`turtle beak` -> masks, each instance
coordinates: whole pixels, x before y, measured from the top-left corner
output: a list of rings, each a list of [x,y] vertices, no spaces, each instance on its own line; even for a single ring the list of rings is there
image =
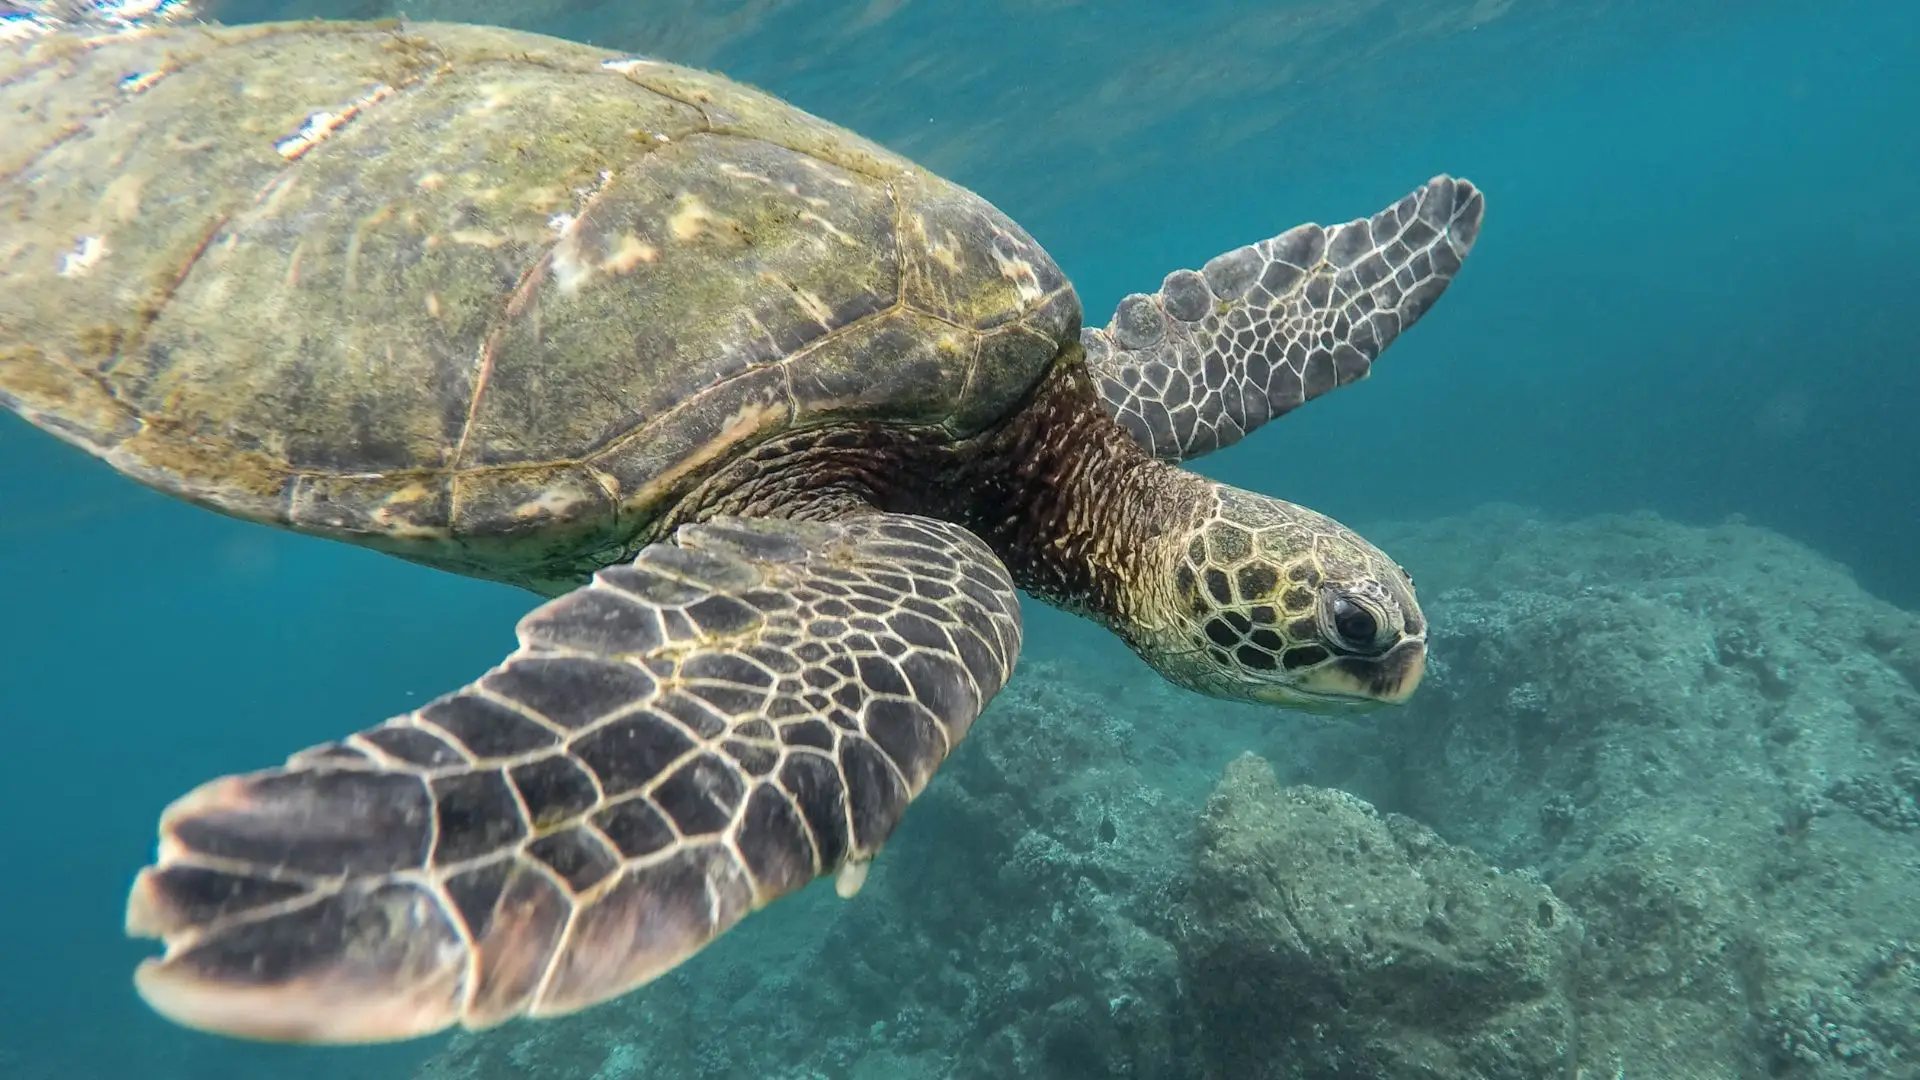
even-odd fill
[[[1416,638],[1404,641],[1384,656],[1377,659],[1368,685],[1372,697],[1385,704],[1400,705],[1405,704],[1424,677],[1427,653],[1424,639]]]
[[[1375,657],[1343,657],[1310,672],[1295,686],[1275,686],[1259,697],[1270,703],[1307,711],[1340,712],[1367,710],[1382,704],[1402,705],[1409,699],[1425,675],[1426,647],[1424,638],[1407,638],[1386,653]]]

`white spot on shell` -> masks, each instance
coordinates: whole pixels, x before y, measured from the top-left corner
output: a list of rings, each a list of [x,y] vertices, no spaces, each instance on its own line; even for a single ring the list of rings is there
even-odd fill
[[[563,295],[573,295],[594,275],[594,267],[583,257],[577,235],[570,227],[563,232],[561,241],[555,246],[550,259],[550,269],[555,283]]]
[[[311,114],[299,130],[275,143],[275,150],[289,161],[296,160],[328,138],[367,108],[393,95],[395,91],[391,86],[381,83],[337,113],[324,111]]]
[[[656,262],[660,254],[653,246],[630,234],[623,234],[614,250],[603,259],[600,265],[602,269],[615,274],[625,274],[642,264]]]
[[[627,74],[641,67],[656,64],[661,62],[649,57],[635,55],[606,59],[601,62],[601,68],[622,74]]]
[[[549,218],[549,228],[556,236],[556,244],[551,257],[550,266],[556,284],[564,295],[574,294],[594,276],[596,269],[592,261],[583,254],[579,234],[579,222],[611,182],[613,175],[610,170],[601,170],[593,184],[574,190],[578,200],[577,212],[558,212]]]
[[[78,241],[74,250],[64,254],[60,258],[59,276],[69,278],[79,278],[86,274],[105,257],[108,251],[104,238],[99,236],[85,236]]]
[[[668,222],[670,234],[678,241],[690,241],[700,236],[713,216],[697,196],[689,194],[681,197],[679,204],[669,218]]]
[[[963,270],[963,264],[954,246],[948,242],[934,241],[929,244],[930,253],[935,260],[950,273],[957,275]]]
[[[1039,284],[1036,270],[1031,262],[1023,257],[1003,253],[996,244],[992,253],[1001,276],[1014,284],[1018,296],[1023,304],[1030,304],[1045,296]],[[1000,233],[1003,238],[1013,240],[1004,233]]]
[[[601,170],[594,183],[574,190],[578,210],[574,212],[566,211],[557,212],[549,217],[548,226],[557,239],[564,239],[573,232],[577,225],[579,217],[598,196],[613,177],[610,170]]]
[[[130,95],[138,95],[151,88],[172,73],[169,69],[160,69],[148,72],[129,74],[120,80],[119,87],[123,93]]]
[[[567,519],[582,500],[577,495],[563,491],[547,491],[517,506],[512,513],[517,519],[532,520],[547,517]]]
[[[476,88],[482,96],[477,103],[468,108],[467,114],[471,116],[484,116],[497,112],[512,104],[519,88],[511,84],[489,83]]]

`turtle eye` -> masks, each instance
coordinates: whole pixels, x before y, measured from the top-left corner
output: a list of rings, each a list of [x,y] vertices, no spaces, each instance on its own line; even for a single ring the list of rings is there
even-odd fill
[[[1340,644],[1356,652],[1372,652],[1378,650],[1381,621],[1373,611],[1349,595],[1337,593],[1328,606],[1331,626]]]

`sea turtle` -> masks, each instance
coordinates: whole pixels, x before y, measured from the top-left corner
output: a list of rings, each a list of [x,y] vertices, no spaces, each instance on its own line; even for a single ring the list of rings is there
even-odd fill
[[[157,856],[131,886],[126,929],[165,944],[135,975],[145,1001],[177,1023],[286,1042],[369,1042],[570,1012],[631,990],[678,964],[749,912],[824,875],[850,896],[907,807],[1010,675],[1021,640],[1018,589],[1106,626],[1172,683],[1222,698],[1315,709],[1402,701],[1421,679],[1427,629],[1405,571],[1357,535],[1318,513],[1179,469],[1307,400],[1352,381],[1447,288],[1479,232],[1484,198],[1468,181],[1440,175],[1368,219],[1291,228],[1123,299],[1105,328],[1083,329],[1076,291],[1033,238],[982,198],[834,125],[713,73],[481,25],[306,23],[48,32],[1,51],[0,403],[145,485],[239,518],[369,546],[432,567],[524,586],[546,598],[517,624],[518,648],[470,685],[269,769],[207,782],[164,810]]]

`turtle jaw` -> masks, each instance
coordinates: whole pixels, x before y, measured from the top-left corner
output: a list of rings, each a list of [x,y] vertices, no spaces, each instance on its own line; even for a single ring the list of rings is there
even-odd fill
[[[1427,649],[1423,638],[1409,638],[1377,658],[1342,657],[1304,674],[1296,683],[1270,683],[1255,690],[1251,696],[1262,703],[1317,713],[1346,713],[1367,711],[1383,705],[1404,706],[1420,683],[1425,673]]]

